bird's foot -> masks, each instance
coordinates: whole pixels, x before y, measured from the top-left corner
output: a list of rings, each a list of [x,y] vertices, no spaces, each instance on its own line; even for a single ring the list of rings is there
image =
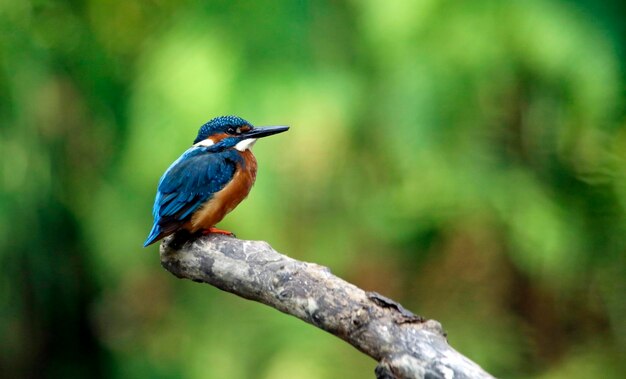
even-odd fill
[[[204,229],[202,232],[203,235],[208,235],[212,233],[215,234],[220,234],[235,237],[235,234],[229,231],[220,229],[213,227],[208,228],[210,229]]]

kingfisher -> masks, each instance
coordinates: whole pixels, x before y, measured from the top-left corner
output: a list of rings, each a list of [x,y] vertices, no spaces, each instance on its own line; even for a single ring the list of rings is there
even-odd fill
[[[214,227],[248,195],[256,179],[257,162],[251,150],[257,139],[277,134],[289,130],[287,126],[256,127],[238,116],[221,116],[213,119],[201,126],[192,146],[183,153],[165,172],[159,182],[153,210],[154,224],[143,246],[145,247],[167,236],[179,231],[195,234],[200,232],[204,234],[213,233],[232,235],[232,233]]]

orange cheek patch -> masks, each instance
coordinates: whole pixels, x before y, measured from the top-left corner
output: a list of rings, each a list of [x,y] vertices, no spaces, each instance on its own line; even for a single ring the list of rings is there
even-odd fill
[[[226,133],[221,133],[219,134],[213,135],[209,137],[208,138],[213,141],[214,145],[215,144],[228,137],[232,136]],[[239,126],[239,131],[243,133],[249,131],[253,128],[252,127],[248,125],[244,125],[240,127]]]
[[[209,137],[214,143],[218,143],[219,142],[225,138],[229,137],[229,135],[225,133],[221,133],[219,134],[213,135]]]

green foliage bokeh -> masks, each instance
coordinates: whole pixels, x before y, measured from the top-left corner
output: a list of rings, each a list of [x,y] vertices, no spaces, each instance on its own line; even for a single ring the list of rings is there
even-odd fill
[[[280,1],[264,2],[112,0],[58,1],[0,1],[0,267],[0,377],[214,378],[372,378],[375,362],[333,337],[278,312],[205,286],[178,280],[160,268],[156,247],[140,248],[151,226],[151,207],[159,175],[190,145],[200,124],[217,115],[237,114],[257,125],[290,124],[290,132],[257,143],[258,180],[249,198],[219,225],[246,239],[266,240],[284,254],[329,266],[334,273],[364,288],[394,298],[418,314],[441,321],[453,346],[497,376],[516,378],[622,378],[626,373],[626,260],[625,8],[620,1],[495,1]]]

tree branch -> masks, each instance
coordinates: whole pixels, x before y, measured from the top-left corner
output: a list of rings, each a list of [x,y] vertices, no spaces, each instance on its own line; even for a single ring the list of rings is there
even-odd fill
[[[378,379],[433,378],[451,379],[462,378],[493,378],[476,364],[456,351],[448,345],[440,323],[433,320],[427,320],[415,315],[392,300],[373,292],[367,292],[335,276],[325,267],[315,264],[298,261],[276,252],[265,242],[241,240],[221,235],[212,235],[180,244],[171,237],[165,239],[161,246],[161,265],[177,277],[210,284],[223,290],[267,305],[287,314],[295,316],[344,340],[379,362],[375,372]]]

